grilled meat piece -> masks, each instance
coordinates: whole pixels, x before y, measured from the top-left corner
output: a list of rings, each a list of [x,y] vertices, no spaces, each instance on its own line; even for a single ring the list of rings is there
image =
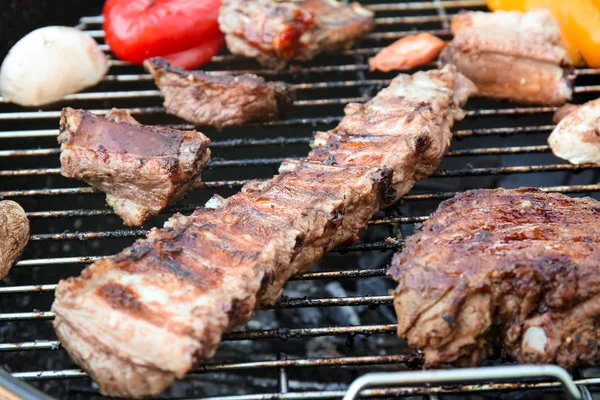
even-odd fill
[[[568,104],[560,108],[556,113],[555,118],[560,120],[548,139],[548,143],[552,151],[556,156],[569,161],[574,164],[593,163],[600,163],[600,98],[579,106]]]
[[[213,76],[201,71],[187,71],[181,68],[173,67],[165,60],[161,58],[152,58],[145,61],[144,65],[153,76],[165,100],[164,104],[168,113],[172,114],[198,125],[209,125],[219,128],[242,125],[252,121],[273,120],[278,118],[282,112],[291,107],[296,94],[291,87],[283,82],[267,82],[262,78],[252,74],[246,74],[238,76]]]
[[[177,215],[170,219],[161,230],[153,229],[147,237],[117,255],[103,259],[86,268],[81,277],[62,280],[58,286],[53,309],[56,313],[55,330],[63,345],[71,355],[99,384],[103,393],[115,396],[138,397],[160,394],[175,378],[182,378],[197,362],[214,354],[224,332],[248,321],[259,306],[274,303],[281,294],[285,282],[294,274],[306,270],[323,254],[342,244],[354,241],[380,205],[390,203],[409,190],[413,183],[435,169],[448,145],[453,120],[463,116],[459,109],[474,86],[449,66],[444,69],[399,76],[369,103],[347,105],[345,117],[335,130],[320,135],[308,157],[300,161],[288,160],[282,164],[279,175],[265,182],[253,182],[244,186],[241,192],[227,199],[216,196],[189,217]],[[347,148],[353,148],[354,156],[349,156]]]
[[[567,77],[573,66],[568,54],[560,45],[560,30],[549,9],[537,9],[524,13],[513,11],[497,11],[492,13],[478,12],[470,12],[460,13],[452,19],[451,29],[455,37],[441,54],[441,61],[456,65],[460,71],[477,85],[481,96],[527,103],[546,105],[561,105],[572,98],[572,84]]]
[[[152,216],[157,215],[168,205],[172,204],[181,198],[200,174],[210,157],[209,139],[199,132],[157,127],[144,126],[140,124],[125,110],[114,109],[104,117],[99,117],[85,111],[63,108],[58,139],[61,146],[61,174],[66,177],[80,179],[107,194],[106,201],[123,220],[125,225],[132,226],[141,225]]]
[[[394,303],[398,319],[398,336],[408,339],[409,346],[424,350],[426,365],[433,366],[448,363],[475,366],[487,356],[502,348],[514,359],[521,363],[554,363],[567,368],[590,365],[600,362],[600,229],[600,202],[589,198],[572,198],[559,194],[548,194],[535,189],[506,189],[468,191],[444,202],[423,226],[422,230],[408,239],[401,253],[395,254],[389,274],[400,283],[394,293]]]
[[[25,212],[19,204],[13,201],[8,200],[0,201],[0,239],[0,277],[1,281],[8,273],[13,265],[23,252],[29,240],[30,224]]]
[[[232,53],[256,59],[265,66],[282,69],[289,61],[309,61],[321,52],[335,52],[350,48],[358,38],[371,31],[375,25],[373,13],[357,3],[346,5],[334,0],[289,0],[285,1],[269,0],[226,0],[221,7],[219,21],[221,30],[226,34],[226,43]]]

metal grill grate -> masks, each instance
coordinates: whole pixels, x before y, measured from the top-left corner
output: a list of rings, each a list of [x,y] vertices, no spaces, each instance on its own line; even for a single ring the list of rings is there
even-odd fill
[[[70,95],[63,102],[40,110],[18,108],[0,99],[0,197],[18,200],[28,212],[33,231],[26,253],[0,287],[0,364],[22,379],[59,398],[100,398],[96,388],[70,360],[57,341],[51,328],[53,291],[59,279],[78,274],[81,269],[101,256],[114,254],[177,211],[188,213],[214,194],[231,195],[249,179],[272,177],[283,158],[305,156],[313,132],[336,126],[346,102],[369,100],[394,75],[368,71],[367,58],[403,35],[426,30],[449,40],[448,22],[461,8],[484,9],[485,0],[384,3],[367,0],[362,3],[377,13],[377,28],[352,49],[335,56],[319,56],[310,66],[277,73],[228,54],[216,56],[207,67],[215,74],[253,72],[270,79],[286,80],[298,90],[298,99],[286,119],[224,130],[202,129],[212,140],[213,157],[205,174],[205,188],[193,191],[185,201],[154,220],[144,229],[122,229],[121,221],[104,203],[104,195],[60,175],[56,135],[61,106],[66,105],[104,114],[112,107],[126,108],[143,123],[168,125],[188,129],[193,127],[165,114],[159,92],[143,69],[114,59],[102,84],[84,93]],[[535,186],[544,190],[600,198],[599,165],[569,165],[551,155],[546,142],[554,107],[524,107],[482,100],[470,100],[466,120],[457,125],[451,150],[433,177],[418,184],[400,203],[378,213],[359,242],[326,256],[314,270],[294,277],[284,296],[271,310],[263,311],[262,326],[250,322],[243,330],[227,334],[218,354],[166,394],[167,398],[218,396],[222,399],[316,399],[341,397],[352,380],[366,372],[419,369],[422,358],[394,337],[395,327],[386,288],[393,286],[384,274],[392,252],[401,248],[405,236],[446,198],[469,188]],[[423,395],[427,398],[536,389],[535,396],[560,395],[555,382],[532,380],[453,386],[419,386],[362,391],[363,396],[379,397]],[[600,90],[600,69],[577,69],[574,74],[577,104],[595,97]],[[600,386],[600,372],[591,369],[575,371],[574,380],[588,398]],[[101,17],[83,17],[79,26],[99,41],[104,49]],[[341,338],[345,346],[310,351],[306,348],[320,345],[319,338]],[[303,282],[320,289],[311,297],[293,289]],[[358,324],[339,320],[349,310],[360,317]],[[327,315],[305,325],[310,309]],[[334,290],[322,290],[331,282],[338,283]],[[278,316],[275,327],[269,325],[270,316]],[[277,321],[292,321],[285,326]]]

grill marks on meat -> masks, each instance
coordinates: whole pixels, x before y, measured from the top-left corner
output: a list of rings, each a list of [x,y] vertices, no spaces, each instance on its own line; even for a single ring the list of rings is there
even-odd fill
[[[197,362],[214,354],[224,332],[249,320],[258,307],[274,303],[281,294],[284,283],[294,274],[306,270],[321,256],[339,245],[353,241],[379,207],[396,199],[439,162],[451,136],[450,128],[472,86],[450,66],[438,71],[420,72],[412,76],[400,75],[370,103],[348,105],[345,116],[337,129],[319,135],[309,156],[301,161],[286,160],[281,166],[280,173],[269,181],[249,183],[237,194],[226,199],[216,196],[189,217],[178,215],[171,218],[162,229],[153,229],[147,237],[115,256],[102,259],[87,268],[80,277],[60,281],[52,309],[56,312],[55,330],[63,345],[78,363],[100,384],[103,393],[115,396],[140,397],[159,394],[176,378],[182,378]],[[376,157],[370,156],[381,140],[385,141],[386,153],[380,149]],[[353,159],[347,156],[346,149],[356,147]],[[413,107],[416,103],[423,105],[416,114]],[[427,148],[411,144],[428,142]],[[323,152],[329,152],[329,157],[323,162]],[[416,138],[427,136],[426,142]]]
[[[80,179],[107,194],[107,202],[123,220],[125,225],[132,226],[140,225],[152,216],[159,214],[167,205],[171,205],[183,196],[194,180],[199,179],[201,171],[210,158],[209,139],[199,132],[144,126],[140,124],[125,110],[114,109],[104,117],[99,117],[85,111],[65,108],[62,113],[58,140],[61,145],[61,174],[66,177]]]
[[[226,0],[221,8],[219,17],[220,29],[225,33],[227,46],[232,53],[256,59],[265,66],[283,69],[289,60],[300,61],[308,61],[321,52],[335,52],[350,48],[358,38],[371,31],[375,25],[373,13],[357,3],[346,5],[334,0],[311,0],[289,1],[263,0]]]
[[[560,30],[549,9],[537,9],[524,13],[515,11],[477,12],[468,12],[460,13],[452,19],[451,28],[454,38],[441,54],[442,61],[456,65],[459,70],[476,84],[481,96],[527,103],[546,105],[562,105],[572,97],[572,86],[567,77],[572,67],[572,63],[566,51],[560,45]]]
[[[159,58],[152,58],[145,61],[144,65],[153,76],[165,100],[164,105],[168,113],[199,125],[209,125],[219,128],[243,125],[252,121],[273,120],[278,118],[282,112],[291,107],[295,96],[293,89],[283,82],[267,82],[262,78],[252,74],[246,74],[238,76],[212,76],[200,71],[189,71],[171,66],[166,60]]]
[[[394,303],[398,317],[398,335],[408,339],[409,346],[424,350],[426,362],[429,366],[451,363],[474,366],[501,348],[519,363],[554,363],[566,368],[591,365],[600,361],[600,226],[600,203],[590,198],[572,198],[559,194],[547,194],[535,189],[506,189],[468,191],[444,202],[423,226],[422,230],[408,239],[402,252],[395,255],[389,274],[400,283],[394,293]]]

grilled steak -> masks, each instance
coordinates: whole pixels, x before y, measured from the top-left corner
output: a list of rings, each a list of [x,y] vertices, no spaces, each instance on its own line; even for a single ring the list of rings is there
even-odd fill
[[[285,161],[278,175],[268,181],[248,183],[241,192],[227,199],[215,197],[189,217],[178,215],[171,218],[162,230],[153,229],[147,237],[117,255],[100,260],[87,268],[80,277],[60,281],[52,309],[56,312],[55,330],[63,345],[71,355],[100,385],[103,393],[115,396],[139,397],[159,394],[176,378],[182,378],[197,362],[214,354],[224,332],[248,321],[259,306],[274,303],[280,295],[284,284],[293,274],[308,269],[314,261],[335,247],[354,240],[380,205],[390,203],[408,191],[414,183],[435,169],[449,143],[453,121],[462,116],[460,106],[475,87],[450,65],[444,69],[399,76],[367,104],[348,104],[345,117],[336,129],[319,135],[309,156],[301,161]]]
[[[147,126],[140,125],[126,110],[114,109],[104,117],[99,117],[85,111],[65,108],[62,113],[58,140],[61,145],[61,174],[66,177],[80,179],[107,194],[106,201],[124,221],[125,225],[132,226],[140,225],[152,216],[159,214],[164,208],[180,199],[199,175],[210,158],[209,139],[199,132]]]
[[[221,8],[219,19],[221,31],[225,33],[227,46],[232,53],[257,59],[263,65],[275,68],[282,68],[290,61],[309,61],[320,52],[336,52],[351,47],[358,38],[371,31],[375,25],[372,12],[357,3],[345,5],[334,0],[289,0],[285,1],[271,0],[225,0]]]
[[[272,120],[278,118],[283,111],[291,107],[295,96],[293,89],[283,82],[267,82],[262,78],[252,74],[246,74],[238,76],[213,76],[201,71],[187,71],[181,68],[173,67],[165,60],[161,58],[152,58],[145,61],[144,65],[153,76],[165,100],[164,105],[167,112],[199,125],[210,125],[218,128],[242,125],[251,121]]]
[[[600,361],[600,203],[590,198],[572,198],[559,194],[549,194],[533,189],[503,190],[505,189],[468,191],[444,202],[423,226],[422,230],[408,239],[401,253],[395,254],[389,274],[400,283],[394,293],[394,303],[398,319],[398,335],[408,339],[409,346],[424,350],[426,365],[435,366],[445,363],[476,366],[487,356],[501,349],[520,363],[555,363],[567,368],[590,365]]]
[[[558,123],[548,139],[548,143],[552,151],[556,156],[569,161],[574,164],[593,163],[600,163],[600,98],[579,106],[568,104],[562,107],[556,112],[555,117]]]
[[[459,14],[452,19],[451,29],[455,37],[441,54],[442,61],[456,65],[458,69],[476,84],[481,96],[544,105],[561,105],[570,99],[572,94],[572,85],[567,76],[572,68],[572,64],[568,54],[560,45],[560,30],[549,9],[537,9],[526,13],[514,11],[499,11],[491,13],[479,12],[467,12]]]

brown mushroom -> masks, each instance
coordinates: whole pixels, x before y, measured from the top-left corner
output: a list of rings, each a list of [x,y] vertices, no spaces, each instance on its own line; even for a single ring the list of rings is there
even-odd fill
[[[14,201],[7,200],[0,202],[0,280],[4,278],[9,272],[12,266],[22,253],[28,241],[30,232],[29,221],[22,207]]]

